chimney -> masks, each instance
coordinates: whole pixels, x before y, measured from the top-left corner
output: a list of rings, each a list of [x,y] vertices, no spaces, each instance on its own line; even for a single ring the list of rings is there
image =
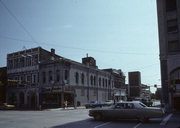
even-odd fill
[[[51,48],[51,51],[52,55],[55,55],[55,49]]]

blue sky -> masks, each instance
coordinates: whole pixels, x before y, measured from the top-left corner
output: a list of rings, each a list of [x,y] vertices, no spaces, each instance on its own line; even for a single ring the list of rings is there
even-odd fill
[[[100,69],[109,68],[121,69],[127,77],[129,71],[140,71],[141,75],[142,83],[150,85],[160,84],[159,52],[157,19],[156,4],[156,0],[52,0],[15,0],[1,0],[12,13],[14,17],[7,11],[4,6],[0,3],[0,59],[0,67],[5,66],[6,64],[6,55],[9,53],[21,50],[25,47],[27,49],[39,46],[47,50],[51,48],[55,48],[57,54],[76,61],[81,62],[81,58],[85,57],[87,53],[96,59],[97,64]],[[127,78],[125,82],[129,82]]]

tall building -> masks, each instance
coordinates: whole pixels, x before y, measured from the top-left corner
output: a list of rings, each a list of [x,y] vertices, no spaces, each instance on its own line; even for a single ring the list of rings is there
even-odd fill
[[[157,0],[157,10],[158,16],[159,36],[159,40],[160,56],[161,76],[161,81],[163,97],[162,98],[164,104],[167,109],[167,110],[171,110],[180,109],[180,58],[180,1],[178,0]]]
[[[0,70],[0,104],[7,102],[6,101],[6,93],[7,79],[7,68],[5,67],[1,67]]]
[[[136,97],[140,97],[141,82],[141,73],[138,71],[134,72],[130,72],[128,73],[129,81],[129,88],[128,86],[129,93],[129,97],[133,98]]]

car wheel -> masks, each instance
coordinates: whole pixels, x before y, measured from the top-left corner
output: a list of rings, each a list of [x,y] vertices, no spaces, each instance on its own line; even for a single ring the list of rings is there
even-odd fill
[[[138,119],[142,122],[148,122],[149,119],[150,118],[146,117],[143,116]]]
[[[97,120],[101,120],[102,119],[102,115],[100,113],[96,113],[94,116],[94,119]]]

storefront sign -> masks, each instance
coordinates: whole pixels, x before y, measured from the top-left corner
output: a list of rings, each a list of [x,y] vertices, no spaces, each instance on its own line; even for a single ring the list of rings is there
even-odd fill
[[[42,88],[42,93],[49,93],[51,91],[51,87],[46,87]]]
[[[52,87],[46,87],[42,88],[42,93],[52,93],[50,92],[55,93],[65,92],[70,93],[74,93],[75,91],[74,87],[70,86],[62,86],[64,87],[60,86],[56,86]]]
[[[53,87],[52,90],[52,92],[61,92],[62,88],[60,87]]]

